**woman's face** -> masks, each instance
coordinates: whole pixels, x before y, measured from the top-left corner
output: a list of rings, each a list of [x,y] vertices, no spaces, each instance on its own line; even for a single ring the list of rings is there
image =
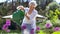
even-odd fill
[[[29,5],[30,10],[31,9],[35,9],[35,6],[34,8],[35,5]]]

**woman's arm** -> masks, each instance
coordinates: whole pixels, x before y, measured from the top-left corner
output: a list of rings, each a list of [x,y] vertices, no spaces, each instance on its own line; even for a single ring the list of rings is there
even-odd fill
[[[26,15],[25,16],[30,20],[31,20],[36,17],[36,15],[39,13],[36,11],[34,12],[33,13],[30,17],[28,12],[27,14],[26,12]]]
[[[17,9],[18,10],[28,10],[22,6],[18,6]],[[27,13],[25,13],[26,18],[29,20],[29,15],[28,17]]]
[[[26,12],[25,16],[26,16],[29,21],[30,19],[29,17]]]

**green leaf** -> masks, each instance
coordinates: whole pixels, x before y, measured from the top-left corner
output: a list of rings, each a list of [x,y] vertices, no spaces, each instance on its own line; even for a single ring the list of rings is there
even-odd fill
[[[37,34],[47,34],[42,30],[39,30],[41,31]]]
[[[52,34],[60,34],[60,31],[55,31],[57,32],[53,32]]]

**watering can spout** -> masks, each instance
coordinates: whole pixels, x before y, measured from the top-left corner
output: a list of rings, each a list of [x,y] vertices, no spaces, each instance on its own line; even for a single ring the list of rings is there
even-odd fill
[[[12,20],[12,15],[7,15],[9,16],[4,16],[1,18],[11,18]]]

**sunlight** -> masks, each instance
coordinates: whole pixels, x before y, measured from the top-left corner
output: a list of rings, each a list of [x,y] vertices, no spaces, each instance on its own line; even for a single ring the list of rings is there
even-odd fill
[[[0,3],[3,2],[7,1],[5,0],[0,0]]]
[[[60,0],[56,0],[57,3],[60,3]]]

